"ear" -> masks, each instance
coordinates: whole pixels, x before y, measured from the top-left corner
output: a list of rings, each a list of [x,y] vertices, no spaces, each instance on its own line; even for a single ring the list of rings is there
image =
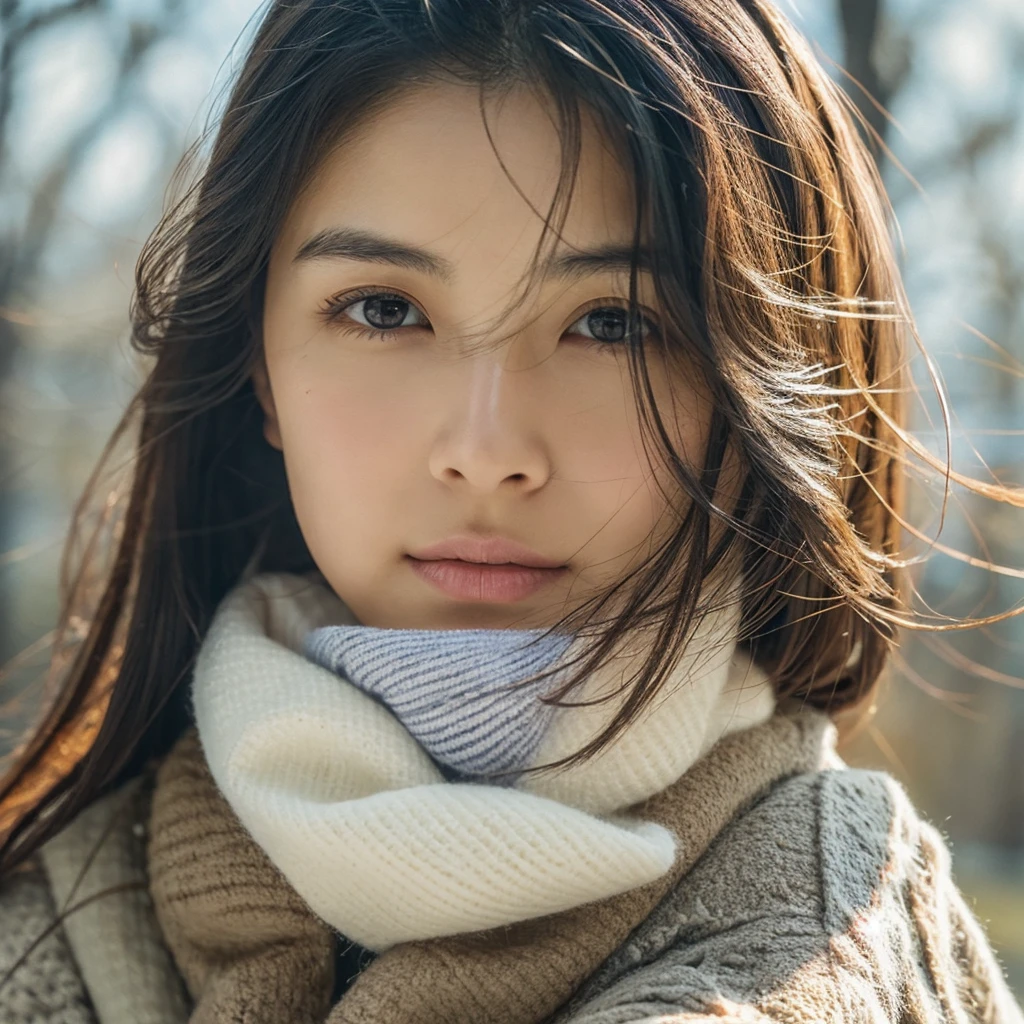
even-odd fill
[[[264,413],[264,420],[263,433],[268,443],[273,447],[279,450],[283,449],[276,408],[274,400],[264,357],[260,355],[252,371],[252,379],[255,393],[258,401]]]

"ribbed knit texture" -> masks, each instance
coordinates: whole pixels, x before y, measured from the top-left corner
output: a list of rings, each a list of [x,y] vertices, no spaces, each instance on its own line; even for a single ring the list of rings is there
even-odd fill
[[[676,855],[671,832],[639,816],[612,813],[673,783],[719,736],[769,718],[776,702],[766,678],[733,652],[734,609],[705,618],[701,658],[683,663],[654,712],[630,726],[629,739],[606,754],[552,776],[525,776],[512,787],[446,781],[431,756],[387,707],[348,681],[310,662],[301,653],[302,639],[332,615],[344,621],[345,610],[326,586],[292,576],[260,576],[236,589],[217,612],[197,661],[192,693],[199,736],[214,779],[240,820],[300,895],[321,918],[362,946],[379,951],[398,943],[481,930],[543,916],[642,886],[668,871]],[[558,708],[539,745],[593,738],[576,734],[576,718],[598,730],[615,708],[606,703],[597,709]],[[599,672],[587,683],[615,686],[630,663],[624,659],[604,679]],[[437,669],[428,657],[408,662],[429,674]],[[443,667],[451,665],[445,650],[431,652]],[[406,661],[393,658],[395,671],[406,671]]]
[[[190,1024],[263,1021],[285,1024],[319,1024],[328,1013],[334,967],[335,939],[329,928],[317,919],[241,826],[209,774],[193,729],[181,741],[161,766],[151,810],[149,868],[157,915],[189,990],[200,1002]],[[221,1008],[231,1006],[231,1017],[225,1017]],[[193,841],[198,834],[204,837],[199,847]]]
[[[312,660],[345,678],[361,690],[380,699],[435,761],[465,778],[513,772],[530,764],[555,709],[537,699],[559,682],[559,673],[536,679],[552,667],[567,650],[572,638],[562,635],[547,635],[541,630],[403,630],[344,625],[318,628],[306,637],[304,649]],[[511,777],[496,782],[513,783]]]

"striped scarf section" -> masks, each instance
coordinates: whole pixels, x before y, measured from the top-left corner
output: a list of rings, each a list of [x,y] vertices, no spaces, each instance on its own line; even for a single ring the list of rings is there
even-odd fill
[[[513,784],[515,774],[531,762],[555,709],[538,699],[556,686],[563,670],[554,667],[572,642],[572,637],[538,630],[438,630],[388,629],[356,625],[336,625],[312,630],[305,638],[304,648],[307,658],[341,676],[388,707],[439,766],[464,781],[506,773],[497,784]]]

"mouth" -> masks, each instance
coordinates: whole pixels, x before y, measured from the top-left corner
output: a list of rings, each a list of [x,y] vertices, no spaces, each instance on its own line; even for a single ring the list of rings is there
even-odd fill
[[[503,538],[463,536],[452,538],[405,556],[412,569],[420,579],[455,600],[491,603],[511,603],[525,599],[560,579],[568,570],[568,566],[547,558],[516,542]]]
[[[543,568],[511,563],[484,563],[453,559],[422,560],[411,556],[406,556],[413,570],[421,579],[448,596],[458,600],[492,603],[509,603],[525,599],[554,582],[569,570],[566,566]]]

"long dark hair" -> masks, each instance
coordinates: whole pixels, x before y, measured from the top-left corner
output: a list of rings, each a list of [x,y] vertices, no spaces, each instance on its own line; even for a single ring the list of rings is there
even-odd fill
[[[731,561],[744,573],[742,637],[782,695],[830,710],[857,706],[875,687],[899,624],[921,625],[904,606],[898,575],[903,466],[908,454],[928,458],[903,431],[907,341],[914,333],[889,240],[889,211],[873,161],[858,134],[851,105],[818,65],[805,43],[768,0],[276,0],[265,15],[229,100],[203,174],[165,216],[139,258],[132,312],[134,347],[153,362],[84,498],[67,548],[61,633],[45,716],[18,752],[0,788],[0,873],[20,862],[92,800],[166,750],[189,721],[185,683],[214,609],[247,567],[301,572],[314,568],[291,509],[281,456],[265,443],[250,374],[259,353],[264,271],[273,240],[292,201],[326,153],[403,87],[431,74],[455,75],[486,90],[528,81],[554,99],[565,144],[562,190],[570,185],[578,153],[581,104],[593,111],[618,148],[635,184],[638,246],[648,246],[670,346],[707,382],[715,407],[704,464],[692,470],[673,448],[653,402],[642,346],[630,349],[631,372],[651,450],[671,467],[686,500],[677,534],[573,623],[601,622],[601,641],[575,678],[583,678],[630,629],[649,628],[656,638],[613,723],[579,757],[613,740],[656,694],[701,610],[701,589],[716,567]],[[730,509],[715,506],[716,487],[729,452],[739,460],[743,483]],[[125,492],[111,491],[105,474],[123,442],[134,449]],[[624,600],[624,611],[600,619],[613,596]]]

